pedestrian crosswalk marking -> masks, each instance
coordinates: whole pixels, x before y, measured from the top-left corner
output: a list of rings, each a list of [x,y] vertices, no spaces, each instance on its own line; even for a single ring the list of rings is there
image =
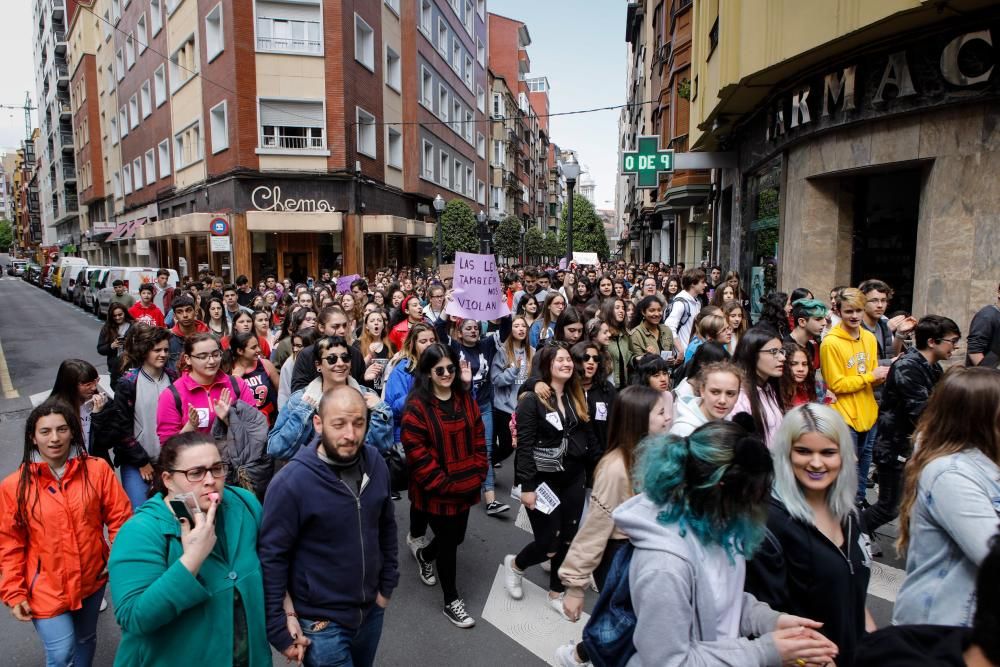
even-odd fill
[[[554,664],[554,654],[558,647],[571,641],[579,641],[584,627],[590,616],[584,612],[577,623],[567,621],[548,605],[547,591],[525,578],[522,584],[524,595],[521,600],[512,600],[503,587],[504,575],[503,566],[499,565],[481,617],[549,665]]]
[[[872,560],[871,567],[871,574],[868,589],[868,595],[874,596],[887,601],[895,603],[896,596],[905,576],[905,571]]]

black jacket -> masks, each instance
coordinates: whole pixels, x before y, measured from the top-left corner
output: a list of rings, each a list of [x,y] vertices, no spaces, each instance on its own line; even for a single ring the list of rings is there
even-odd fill
[[[942,375],[942,367],[938,364],[930,364],[916,348],[910,348],[893,364],[887,377],[879,407],[876,439],[874,444],[873,457],[876,463],[904,462],[898,457],[909,458],[912,452],[910,437],[935,385]]]
[[[865,632],[865,601],[870,575],[869,558],[860,543],[861,533],[856,515],[850,514],[843,527],[845,551],[835,545],[814,526],[793,518],[779,500],[772,498],[768,509],[767,536],[747,565],[745,589],[761,601],[782,612],[812,619],[824,623],[820,631],[839,647],[837,665],[852,665],[857,644]]]
[[[592,488],[593,474],[596,465],[607,449],[608,441],[608,422],[612,405],[619,391],[608,381],[606,380],[598,385],[592,386],[586,394],[591,427],[594,433],[596,447],[589,455],[587,466],[587,488]]]
[[[119,378],[123,375],[123,371],[120,367],[122,358],[119,351],[122,348],[116,349],[111,347],[111,342],[106,336],[102,327],[97,344],[97,352],[106,357],[107,366],[110,376],[110,380],[111,386],[116,385]]]
[[[558,428],[545,417],[552,412],[537,395],[532,392],[522,395],[516,409],[517,449],[515,453],[515,484],[520,484],[523,491],[534,491],[550,474],[559,475],[563,473],[545,473],[537,470],[534,455],[535,448],[560,448],[563,438],[567,437],[567,447],[562,457],[564,472],[570,476],[582,473],[598,448],[591,423],[579,419],[567,395],[563,396],[562,416],[559,420],[563,428]]]
[[[123,463],[138,467],[142,467],[152,462],[150,458],[136,438],[134,433],[136,386],[141,368],[131,368],[115,384],[115,396],[108,406],[99,413],[93,415],[92,432],[99,431],[101,440],[114,454],[115,465],[120,467]],[[171,383],[177,379],[177,373],[171,368],[163,369]]]
[[[963,654],[971,643],[971,628],[930,625],[911,625],[907,626],[890,626],[868,635],[860,642],[853,667],[965,667],[966,663]],[[841,664],[839,657],[837,664]]]

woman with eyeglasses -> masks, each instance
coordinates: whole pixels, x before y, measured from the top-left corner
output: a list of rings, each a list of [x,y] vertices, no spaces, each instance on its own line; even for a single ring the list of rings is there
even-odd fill
[[[96,368],[87,361],[79,359],[64,359],[60,365],[49,398],[59,398],[74,409],[80,423],[84,446],[89,454],[103,458],[110,464],[109,443],[99,429],[92,428],[94,416],[101,412],[108,404],[109,396],[99,387],[99,376]]]
[[[284,409],[280,411],[278,418],[268,437],[267,451],[269,455],[280,460],[290,460],[299,449],[315,437],[312,418],[324,393],[338,387],[350,386],[363,395],[369,409],[373,409],[381,402],[376,394],[362,387],[351,375],[351,353],[346,339],[341,336],[326,336],[318,340],[313,346],[313,360],[319,376],[314,379],[304,388],[292,393]]]
[[[542,342],[552,337],[556,322],[567,308],[567,300],[561,293],[551,291],[545,300],[541,315],[531,326],[529,333],[529,342],[533,348],[538,349]]]
[[[478,503],[480,489],[486,477],[487,455],[484,427],[477,402],[469,390],[472,382],[472,372],[468,363],[460,361],[457,352],[448,346],[436,342],[427,348],[420,358],[414,383],[403,414],[401,434],[409,476],[408,495],[414,507],[425,515],[435,537],[415,551],[420,579],[427,585],[435,585],[434,566],[436,562],[444,599],[443,614],[458,628],[469,628],[476,625],[457,589],[457,550],[465,536],[471,507]]]
[[[0,597],[16,621],[32,623],[43,644],[47,665],[91,667],[96,649],[98,617],[104,597],[108,548],[104,533],[106,526],[109,540],[116,541],[121,528],[131,514],[130,502],[107,462],[86,453],[77,413],[61,399],[49,399],[31,412],[25,425],[21,466],[0,483]]]
[[[730,414],[730,418],[741,413],[747,413],[752,417],[756,434],[769,446],[785,412],[780,383],[786,359],[786,351],[776,330],[766,325],[758,325],[748,330],[740,340],[732,360],[743,372],[746,380],[736,404]]]
[[[248,490],[224,484],[228,469],[213,438],[205,433],[188,432],[165,439],[156,468],[154,495],[121,530],[113,546],[108,564],[115,615],[122,632],[114,663],[121,666],[230,665],[245,667],[271,666],[272,657],[265,626],[262,576],[256,546],[262,511],[259,501]]]
[[[183,359],[186,370],[173,384],[160,394],[158,401],[156,431],[161,443],[179,433],[198,432],[209,433],[216,418],[228,423],[230,409],[237,400],[255,407],[253,394],[245,381],[222,372],[223,351],[212,333],[200,333],[185,338]]]
[[[521,501],[527,511],[535,538],[517,554],[504,557],[504,585],[508,594],[517,601],[523,597],[522,579],[526,568],[551,560],[548,603],[559,615],[564,615],[563,602],[565,587],[559,579],[558,570],[576,534],[584,503],[586,470],[598,448],[585,395],[570,352],[562,346],[547,346],[538,352],[540,379],[551,391],[549,398],[544,399],[534,391],[525,391],[518,402],[516,413],[518,445],[515,462],[515,483],[521,485]],[[560,503],[548,513],[538,507],[539,500],[546,504],[554,496]]]

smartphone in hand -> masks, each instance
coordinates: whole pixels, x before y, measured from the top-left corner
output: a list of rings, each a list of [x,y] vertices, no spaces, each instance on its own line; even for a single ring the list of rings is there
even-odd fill
[[[194,518],[194,514],[202,513],[201,509],[196,500],[193,494],[189,493],[179,494],[169,501],[170,506],[178,520],[182,518],[186,519],[190,528],[194,528],[195,524]]]

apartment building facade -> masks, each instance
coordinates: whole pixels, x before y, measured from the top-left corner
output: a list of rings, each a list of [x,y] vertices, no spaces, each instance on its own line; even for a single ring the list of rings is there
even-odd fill
[[[627,5],[626,38],[629,48],[627,106],[620,117],[620,153],[637,149],[637,136],[658,136],[660,148],[684,152],[688,151],[689,113],[692,84],[690,69],[692,0],[634,0]],[[661,177],[656,189],[640,190],[633,175],[620,179],[619,209],[630,240],[632,258],[642,261],[684,262],[688,265],[697,264],[709,256],[711,176],[705,170],[679,170]]]
[[[549,191],[550,177],[549,157],[551,144],[548,122],[550,88],[546,77],[527,77],[530,70],[530,58],[527,51],[531,38],[526,24],[518,20],[491,13],[489,17],[489,55],[491,100],[490,187],[490,217],[495,221],[510,215],[520,218],[525,229],[533,226],[544,232],[553,231]]]
[[[66,56],[66,28],[69,15],[76,7],[76,0],[33,0],[32,31],[39,127],[41,131],[40,150],[37,157],[43,236],[46,243],[54,242],[62,246],[75,249],[80,242],[72,118],[69,68]]]
[[[28,252],[38,247],[43,241],[43,228],[41,218],[40,190],[36,168],[36,140],[40,139],[41,131],[36,127],[31,137],[22,141],[21,148],[16,151],[12,176],[12,183],[14,203],[13,219],[15,234],[14,244],[19,252]]]
[[[227,275],[270,273],[301,280],[325,267],[360,273],[378,266],[415,264],[432,255],[433,213],[429,205],[434,196],[463,199],[473,208],[486,207],[486,2],[465,0],[341,2],[337,0],[97,0],[91,13],[100,34],[83,27],[81,67],[93,72],[97,90],[82,113],[89,124],[90,152],[81,144],[77,156],[84,164],[100,162],[101,179],[92,170],[80,192],[89,207],[102,207],[117,224],[102,240],[102,250],[117,262],[169,266],[190,274],[205,268]],[[212,241],[212,228],[220,223],[230,241]]]
[[[1000,29],[1000,12],[995,3],[972,0],[949,2],[946,9],[918,0],[894,0],[876,3],[810,0],[794,4],[769,0],[750,11],[743,2],[697,3],[693,19],[692,82],[691,144],[694,149],[735,151],[738,166],[715,173],[720,193],[713,234],[732,242],[718,247],[720,261],[740,270],[747,284],[786,291],[803,285],[821,295],[833,287],[880,277],[896,292],[888,310],[946,315],[963,326],[982,305],[994,301],[1000,258],[996,250],[1000,206],[994,174],[1000,159],[995,108],[1000,97],[1000,68],[994,44]]]

